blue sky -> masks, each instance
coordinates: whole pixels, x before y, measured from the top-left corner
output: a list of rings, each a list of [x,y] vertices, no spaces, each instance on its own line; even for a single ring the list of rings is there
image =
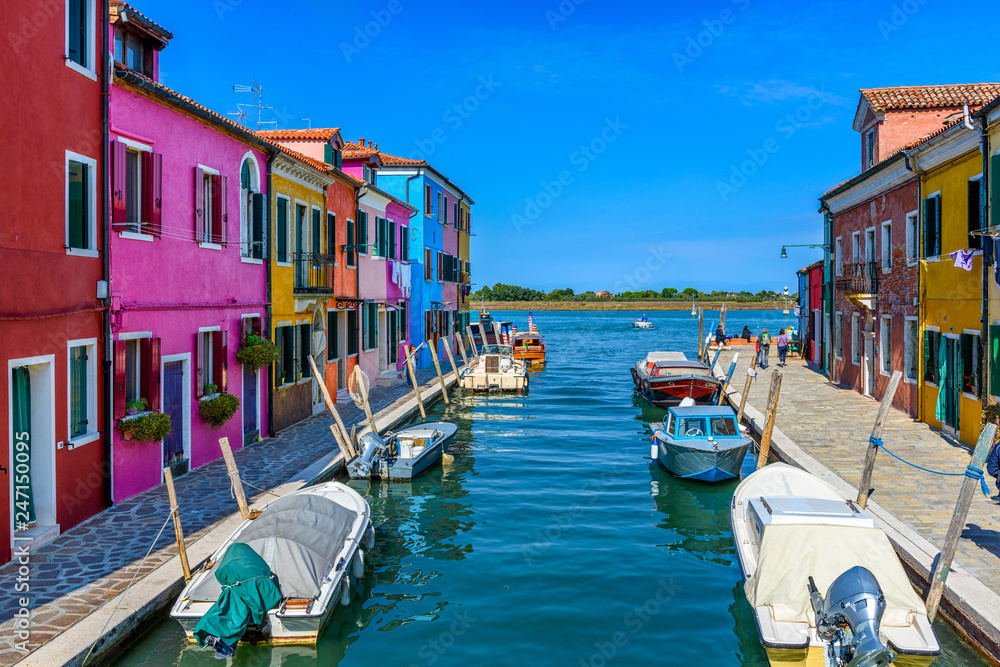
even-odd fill
[[[860,87],[1000,81],[987,35],[975,27],[992,24],[986,6],[964,12],[941,0],[800,3],[759,0],[723,0],[700,3],[561,1],[484,3],[401,0],[272,3],[255,0],[136,0],[136,8],[175,34],[160,63],[164,83],[223,113],[249,98],[232,92],[232,84],[257,80],[282,127],[339,126],[347,139],[372,138],[385,151],[405,156],[422,155],[474,197],[472,265],[476,284],[511,283],[543,289],[661,289],[665,287],[759,291],[795,285],[795,270],[821,257],[815,249],[791,249],[787,261],[778,258],[782,244],[822,242],[817,197],[860,169],[860,140],[851,127]]]

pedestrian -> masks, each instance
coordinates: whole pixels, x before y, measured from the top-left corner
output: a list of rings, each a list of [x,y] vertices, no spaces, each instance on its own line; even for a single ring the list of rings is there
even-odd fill
[[[725,335],[724,330],[721,324],[716,328],[715,337],[717,345],[721,350],[724,344],[726,339]]]
[[[742,331],[741,336],[747,343],[751,342],[752,335],[751,331],[747,325],[745,325]]]
[[[786,367],[786,359],[787,351],[790,341],[789,337],[786,334],[785,329],[781,329],[775,342],[776,342],[779,360],[779,366]]]
[[[762,331],[759,340],[760,351],[759,364],[762,368],[768,368],[768,360],[771,337],[767,332],[766,326]]]
[[[996,443],[987,458],[986,465],[986,473],[993,478],[999,493],[1000,491],[1000,443]],[[998,494],[997,499],[1000,499],[1000,494]]]

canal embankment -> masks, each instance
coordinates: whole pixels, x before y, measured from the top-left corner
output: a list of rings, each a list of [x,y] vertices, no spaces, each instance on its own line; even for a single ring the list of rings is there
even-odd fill
[[[771,454],[780,460],[817,475],[851,497],[856,496],[869,436],[880,404],[875,401],[829,382],[826,377],[802,360],[789,360],[788,366],[757,369],[744,412],[744,421],[758,438],[764,429],[765,416],[756,406],[765,406],[771,372],[783,373],[775,428],[772,435]],[[951,519],[962,478],[932,475],[909,467],[885,453],[877,459],[873,480],[874,491],[865,508],[887,533],[917,589],[924,595]],[[1000,508],[995,500],[978,496],[974,503],[945,587],[941,610],[949,622],[982,652],[1000,663]],[[882,436],[886,446],[904,459],[933,470],[962,472],[968,462],[970,449],[898,411],[891,409]],[[753,354],[741,353],[726,397],[737,410]],[[733,352],[722,352],[715,370],[722,377],[732,361]]]
[[[114,561],[114,551],[125,550],[138,557],[115,570],[91,577],[78,577],[79,585],[56,596],[32,610],[31,652],[26,655],[13,650],[0,652],[0,663],[43,667],[105,664],[167,611],[184,586],[181,564],[169,526],[151,540],[145,530],[131,531],[107,511],[41,549],[37,558],[56,565],[64,573],[75,574],[79,568],[69,559]],[[251,507],[258,508],[277,497],[308,485],[332,479],[345,464],[331,433],[332,416],[326,411],[267,440],[235,453]],[[177,479],[181,518],[185,525],[187,554],[193,569],[201,566],[242,520],[231,493],[225,466],[216,461]],[[412,388],[406,385],[373,389],[370,399],[376,426],[381,433],[411,420],[420,411]],[[169,509],[162,486],[129,501],[128,516],[152,516],[156,527],[168,517]],[[428,407],[441,399],[442,386],[433,368],[417,372],[423,404]],[[359,436],[368,431],[365,413],[351,404],[337,406],[348,429],[357,424]],[[446,387],[451,388],[458,380],[451,370],[443,376]],[[82,546],[60,554],[60,540]],[[18,619],[13,618],[0,625],[0,632]]]

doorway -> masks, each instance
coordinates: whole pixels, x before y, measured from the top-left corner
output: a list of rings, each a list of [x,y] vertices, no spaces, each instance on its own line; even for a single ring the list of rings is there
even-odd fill
[[[162,447],[164,467],[176,467],[179,463],[190,459],[190,438],[191,384],[189,368],[189,354],[163,356],[161,373],[162,383],[162,408],[164,413],[171,417],[171,431],[163,441]]]
[[[259,384],[260,372],[250,372],[245,365],[242,372],[243,380],[243,393],[241,405],[243,413],[243,423],[244,445],[255,442],[259,436]]]
[[[347,310],[338,310],[336,314],[337,324],[336,349],[338,361],[337,367],[338,377],[338,389],[345,389],[347,385],[347,342],[350,335],[347,326]]]
[[[388,341],[388,360],[394,370],[398,360],[399,334],[399,312],[396,310],[390,310],[387,315],[388,323],[387,327]]]
[[[874,332],[865,330],[863,334],[864,338],[862,368],[863,366],[863,395],[871,397],[873,394],[873,388],[875,369],[875,362],[874,345],[875,341]]]
[[[941,378],[941,383],[939,389],[945,395],[943,425],[957,432],[960,426],[960,402],[964,365],[961,353],[960,339],[956,336],[944,335],[941,340],[944,344],[942,352],[945,356],[945,368]]]
[[[385,309],[377,311],[378,343],[378,368],[380,374],[388,369],[388,352],[389,338],[387,335],[387,313]]]

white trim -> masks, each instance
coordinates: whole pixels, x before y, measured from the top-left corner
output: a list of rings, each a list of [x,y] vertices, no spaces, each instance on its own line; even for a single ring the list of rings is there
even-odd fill
[[[961,394],[964,398],[978,402],[979,402],[980,398],[972,394],[963,391]]]
[[[97,213],[97,160],[66,149],[65,153],[64,212],[64,245],[68,254],[97,257],[97,228],[99,223]],[[69,165],[70,160],[86,166],[87,180],[87,193],[88,204],[86,213],[88,230],[87,248],[81,249],[69,248],[69,226],[70,202]]]
[[[274,257],[276,266],[283,267],[292,267],[291,258],[293,252],[292,227],[292,219],[294,215],[292,198],[288,195],[280,194],[274,194]],[[277,226],[279,223],[277,215],[278,208],[277,203],[278,199],[286,201],[286,217],[285,221],[286,241],[286,250],[288,261],[281,261],[278,251],[278,242]]]
[[[152,331],[144,331],[142,332],[127,332],[119,333],[117,340],[134,340],[139,339],[152,338]]]
[[[201,248],[220,251],[223,250],[223,246],[220,244],[211,243],[207,242],[199,242],[199,247]]]
[[[206,327],[199,327],[198,333],[215,332],[221,332],[221,326],[210,326]]]
[[[969,177],[968,181],[972,181],[981,180],[983,175],[982,172],[970,178]]]
[[[879,319],[879,351],[878,356],[879,368],[880,374],[887,377],[891,375],[892,370],[892,359],[891,355],[892,347],[891,333],[893,316],[890,314],[882,314]],[[884,344],[884,339],[886,336],[886,323],[887,319],[889,324],[888,333],[888,344]],[[888,371],[884,368],[888,366]]]
[[[152,152],[152,146],[118,135],[117,141],[124,144],[129,147],[141,152]]]
[[[84,75],[95,82],[97,79],[97,74],[93,70],[81,66],[70,58],[66,57],[65,62],[66,66],[72,70]]]
[[[85,250],[70,248],[66,248],[66,254],[68,255],[82,257],[93,258],[97,258],[100,256],[100,252],[97,250]]]
[[[67,387],[66,395],[67,417],[66,446],[70,450],[94,441],[100,438],[100,434],[97,410],[98,393],[97,368],[97,338],[67,340],[66,356],[67,360],[67,371],[66,375]],[[87,432],[75,438],[71,438],[72,404],[72,393],[71,384],[72,363],[71,350],[75,347],[85,347],[87,356],[87,415],[88,425]]]
[[[834,259],[835,263],[835,275],[839,276],[843,275],[843,235],[836,237],[834,246],[835,250],[835,255]]]
[[[291,321],[278,321],[274,326],[275,329],[287,326],[293,326],[293,322]]]
[[[918,321],[918,317],[916,316],[905,315],[903,320],[910,321]]]
[[[919,208],[909,212],[904,215],[905,232],[905,244],[906,261],[907,267],[915,267],[919,260],[919,236],[920,232],[919,227]],[[912,234],[910,225],[911,217],[914,223]],[[910,256],[911,242],[913,246],[914,254]]]
[[[926,331],[939,332],[940,332],[940,327],[936,326],[933,326],[927,325],[924,327]]]
[[[942,333],[940,337],[955,340],[960,340],[960,334],[950,333]]]
[[[251,258],[241,256],[241,263],[248,264],[259,265],[263,265],[263,259]]]
[[[86,32],[89,43],[83,46],[84,64],[75,63],[69,56],[69,35],[70,31],[69,24],[69,0],[64,3],[64,48],[63,52],[66,66],[73,70],[82,74],[95,81],[97,80],[97,55],[99,51],[97,36],[99,35],[95,19],[97,11],[95,4],[97,0],[84,0],[84,5],[82,9],[86,16]]]
[[[880,233],[879,244],[880,254],[879,261],[883,274],[890,274],[892,267],[892,219],[881,222],[879,229]],[[888,258],[888,265],[885,264]],[[885,232],[888,227],[888,233]]]
[[[861,328],[860,313],[854,310],[851,314],[851,323],[852,349],[851,364],[857,366],[861,366],[861,362],[863,358],[863,347],[864,337]]]
[[[221,176],[221,172],[218,170],[204,165],[198,162],[197,167],[199,168],[204,172],[212,175]]]
[[[262,315],[259,313],[249,313],[245,314],[242,314],[240,317],[241,320],[251,319],[262,318]]]
[[[161,411],[166,412],[165,375],[165,365],[169,362],[175,362],[180,361],[184,362],[184,372],[186,376],[182,386],[182,404],[183,424],[182,428],[183,446],[183,457],[189,461],[189,468],[192,454],[191,449],[191,410],[192,373],[191,352],[172,354],[173,355],[161,355],[160,379],[161,383],[160,391]],[[160,459],[161,467],[164,458],[163,441],[160,441]],[[161,471],[161,482],[163,480]]]
[[[139,233],[122,231],[123,232],[119,232],[119,237],[125,239],[135,240],[140,241],[153,242],[156,238],[152,235],[143,233]]]
[[[865,234],[864,239],[864,246],[862,250],[862,254],[864,257],[862,261],[867,262],[875,262],[876,260],[875,246],[879,237],[876,236],[877,226],[872,226],[864,229]],[[872,245],[870,249],[868,242],[868,233],[871,232]]]
[[[967,335],[977,336],[977,337],[981,336],[981,332],[980,330],[970,329],[963,329],[963,333]]]

